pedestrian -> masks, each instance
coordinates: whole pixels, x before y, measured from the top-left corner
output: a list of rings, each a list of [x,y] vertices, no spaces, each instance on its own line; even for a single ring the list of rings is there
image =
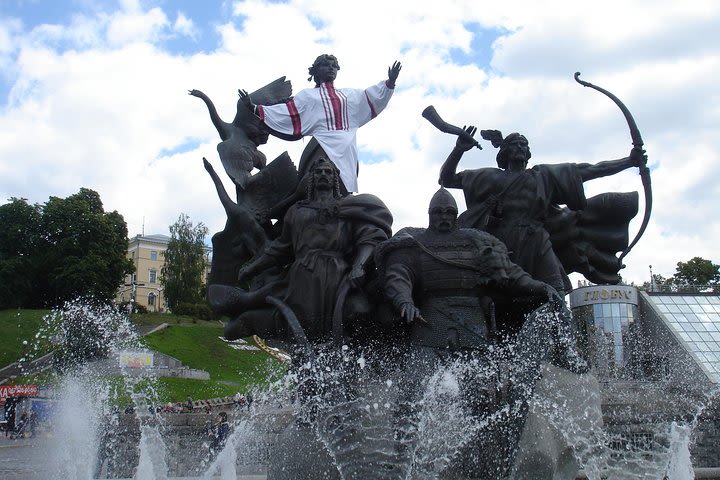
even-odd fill
[[[210,446],[210,458],[214,458],[224,447],[230,432],[230,426],[227,417],[227,413],[223,411],[219,413],[216,422],[213,426],[211,436],[212,438]]]
[[[20,438],[24,437],[25,430],[27,426],[28,416],[27,412],[23,412],[19,420],[16,425],[15,430],[11,434],[11,439]]]
[[[11,397],[7,397],[4,406],[4,411],[6,422],[6,426],[5,437],[9,436],[15,429],[16,406],[18,401],[16,397],[9,396]]]
[[[27,421],[27,425],[25,428],[28,438],[32,438],[34,435],[37,422],[37,416],[35,411],[31,410],[28,416]]]

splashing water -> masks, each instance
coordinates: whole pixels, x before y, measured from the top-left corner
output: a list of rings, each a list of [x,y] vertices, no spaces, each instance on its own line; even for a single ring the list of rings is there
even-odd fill
[[[52,442],[48,458],[59,478],[90,479],[95,477],[98,460],[98,447],[100,440],[101,421],[105,416],[103,399],[107,399],[107,391],[95,382],[89,380],[93,372],[86,371],[80,372],[79,376],[64,377],[58,389],[59,394],[53,423],[54,437],[58,441]]]
[[[56,403],[53,419],[53,441],[51,445],[52,454],[47,459],[60,477],[79,479],[97,478],[107,466],[107,459],[113,457],[114,445],[118,440],[113,434],[117,425],[116,404],[121,396],[132,399],[136,416],[141,425],[140,440],[140,460],[135,477],[141,479],[166,479],[165,450],[160,431],[159,418],[149,413],[148,404],[156,403],[155,378],[141,372],[128,373],[127,369],[120,368],[122,381],[112,380],[118,373],[113,361],[120,352],[129,350],[146,353],[133,326],[124,312],[118,311],[115,307],[84,298],[69,302],[48,314],[36,337],[40,341],[50,341],[54,346],[53,365],[60,374],[53,393]],[[41,351],[40,347],[34,347],[35,352]]]
[[[574,478],[580,467],[590,479],[613,478],[683,478],[692,469],[687,446],[690,428],[677,426],[670,435],[679,439],[668,442],[669,423],[657,425],[652,445],[618,451],[616,441],[626,435],[603,430],[601,409],[601,389],[572,345],[571,331],[559,325],[558,313],[540,310],[517,339],[475,354],[419,353],[420,349],[370,354],[366,351],[344,348],[342,355],[332,350],[316,352],[318,356],[299,367],[300,397],[297,412],[329,453],[339,478],[527,478],[527,472],[542,470],[551,478]],[[396,370],[386,367],[397,360]],[[523,434],[523,424],[531,434]]]
[[[670,453],[670,460],[667,472],[667,480],[692,480],[694,477],[694,472],[691,461],[689,448],[691,428],[687,425],[681,426],[674,422],[671,424]]]
[[[647,444],[629,444],[621,434],[602,429],[597,383],[591,375],[583,373],[576,353],[565,349],[567,333],[555,331],[557,316],[539,315],[531,335],[481,351],[462,354],[386,345],[363,348],[317,348],[313,358],[296,359],[295,368],[271,393],[257,394],[252,416],[234,425],[223,449],[204,464],[202,478],[236,479],[241,465],[299,460],[262,455],[275,441],[262,423],[274,414],[265,412],[291,390],[297,393],[294,413],[308,437],[299,437],[301,442],[318,443],[328,454],[328,464],[320,464],[329,478],[357,479],[523,478],[514,462],[523,463],[528,441],[521,433],[524,419],[542,433],[543,443],[558,445],[556,478],[573,478],[579,466],[590,479],[612,478],[685,479],[693,477],[689,448],[692,425],[673,423],[654,425],[654,434]],[[143,351],[127,317],[110,308],[77,301],[49,315],[48,325],[37,337],[54,340],[60,354],[55,363],[64,374],[57,387],[57,413],[54,420],[55,444],[48,458],[61,478],[96,479],[126,460],[111,455],[120,439],[113,435],[118,419],[113,413],[113,401],[120,393],[131,397],[140,431],[135,479],[170,479],[161,416],[150,413],[148,406],[157,403],[152,379],[123,371],[123,383],[112,383],[98,360],[128,349]],[[554,338],[551,347],[536,338]],[[574,373],[555,367],[552,363],[578,371]],[[545,352],[563,353],[550,359]],[[485,477],[473,473],[485,469]],[[621,441],[628,447],[618,450]]]
[[[238,452],[248,452],[250,449],[250,442],[253,437],[260,435],[253,423],[249,420],[241,420],[234,425],[231,433],[228,437],[225,445],[212,461],[201,478],[210,480],[219,474],[220,480],[235,480],[237,477],[237,456]]]

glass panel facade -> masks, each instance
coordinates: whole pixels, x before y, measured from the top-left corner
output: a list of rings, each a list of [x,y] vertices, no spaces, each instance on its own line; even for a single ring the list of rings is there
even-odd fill
[[[586,332],[586,337],[580,342],[590,363],[599,377],[618,377],[625,376],[625,367],[630,361],[633,351],[632,342],[628,341],[635,326],[635,320],[638,316],[638,307],[632,304],[620,303],[605,303],[601,304],[586,305],[573,308],[573,316]]]
[[[720,383],[720,308],[720,295],[683,295],[650,295],[650,299],[660,312],[670,329],[674,331],[694,358],[708,372],[715,383]],[[672,307],[678,307],[677,311]]]

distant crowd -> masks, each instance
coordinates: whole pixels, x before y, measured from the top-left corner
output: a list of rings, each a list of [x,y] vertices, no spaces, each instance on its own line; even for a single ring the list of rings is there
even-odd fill
[[[25,411],[17,418],[18,403],[20,399],[16,397],[7,397],[3,407],[4,416],[4,421],[0,423],[2,429],[6,438],[15,439],[34,436],[37,419],[35,412],[31,410]]]
[[[148,406],[149,413],[194,413],[202,412],[208,414],[212,412],[212,406],[208,403],[204,402],[196,404],[190,396],[186,402],[169,402],[164,405]],[[253,401],[253,397],[251,393],[243,394],[237,393],[233,398],[232,403],[235,410],[247,409],[249,411]],[[127,405],[123,411],[126,414],[134,413],[135,409],[134,405]]]

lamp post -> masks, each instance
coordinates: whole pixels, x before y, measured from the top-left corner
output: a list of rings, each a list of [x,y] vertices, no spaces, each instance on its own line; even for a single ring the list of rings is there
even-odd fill
[[[649,265],[650,277],[650,291],[653,292],[655,291],[654,286],[655,288],[655,282],[652,271],[652,265]]]
[[[131,298],[128,307],[128,313],[133,313],[134,309],[134,306],[136,302],[137,287],[140,286],[145,286],[145,284],[143,283],[137,283],[134,279],[131,283],[127,284],[124,285],[131,288]]]

